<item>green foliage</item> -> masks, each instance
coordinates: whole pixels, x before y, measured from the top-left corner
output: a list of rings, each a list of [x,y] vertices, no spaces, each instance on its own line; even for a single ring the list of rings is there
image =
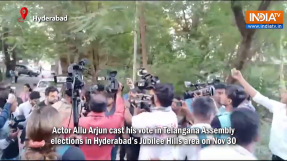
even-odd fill
[[[58,2],[0,2],[2,7],[1,15],[1,26],[10,28],[9,35],[6,42],[12,47],[19,49],[21,53],[17,57],[23,59],[49,59],[54,61],[57,56],[68,58],[71,63],[76,55],[90,58],[93,52],[98,54],[93,58],[99,60],[95,63],[97,70],[115,68],[121,72],[126,72],[126,66],[130,71],[132,67],[134,18],[136,6],[136,2],[92,2],[60,1]],[[183,81],[188,80],[194,81],[198,80],[205,81],[206,76],[201,73],[211,72],[220,77],[223,81],[230,71],[228,64],[234,59],[241,36],[238,31],[231,8],[230,2],[216,1],[205,2],[178,1],[174,2],[143,2],[144,13],[146,22],[146,36],[148,60],[152,73],[159,76],[162,80],[174,83],[177,92],[183,92]],[[272,65],[272,61],[280,59],[279,46],[287,46],[285,33],[275,30],[261,30],[255,35],[252,50],[254,56],[244,69],[248,79],[256,81],[263,73],[268,75],[268,80],[264,80],[267,84],[275,81],[279,77],[278,70],[278,65]],[[32,16],[52,16],[69,16],[68,22],[32,22]],[[15,20],[20,17],[19,10],[22,6],[26,6],[30,11],[24,23],[20,23]],[[244,11],[257,9],[260,2],[235,2],[243,6]],[[276,2],[271,6],[273,10],[282,9],[284,2]],[[138,58],[139,62],[141,57],[139,49]],[[142,63],[138,62],[138,68]],[[132,72],[128,72],[130,78]],[[281,43],[279,37],[283,38]],[[140,48],[140,42],[137,46]]]
[[[137,6],[135,2],[90,1],[86,2],[80,1],[36,2],[32,1],[24,2],[5,2],[0,2],[1,9],[0,11],[1,35],[5,34],[3,28],[9,28],[9,34],[5,41],[11,49],[17,49],[18,53],[17,57],[23,59],[33,59],[37,60],[44,59],[54,63],[60,57],[61,61],[65,60],[69,63],[76,61],[76,57],[86,57],[92,62],[90,67],[94,67],[98,75],[106,75],[108,70],[118,70],[118,80],[124,82],[126,77],[132,77],[133,53],[133,31],[138,32],[138,40],[137,67],[141,66],[139,22],[135,20]],[[215,76],[225,80],[230,71],[230,63],[233,62],[242,38],[236,25],[230,2],[226,1],[174,1],[162,2],[142,2],[145,20],[148,65],[152,73],[160,77],[162,82],[174,83],[177,93],[181,93],[185,90],[183,85],[185,80],[196,81],[206,81],[208,76]],[[285,64],[286,60],[285,56],[287,44],[286,29],[280,30],[257,30],[251,49],[252,59],[247,61],[243,73],[253,86],[265,95],[276,98],[279,85],[279,77],[284,71],[280,72],[280,63]],[[68,15],[68,22],[32,22],[33,16],[44,16],[63,16]],[[236,1],[237,5],[243,6],[243,10],[256,10],[261,1]],[[20,16],[19,9],[24,6],[30,10],[24,24],[16,21]],[[272,2],[270,10],[286,10],[286,2]],[[260,78],[264,78],[261,84],[259,82]],[[286,18],[286,11],[284,17]]]

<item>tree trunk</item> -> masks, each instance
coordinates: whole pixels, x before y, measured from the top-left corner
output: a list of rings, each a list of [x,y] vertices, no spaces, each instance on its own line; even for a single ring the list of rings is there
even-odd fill
[[[92,54],[91,54],[93,62],[91,74],[92,75],[92,79],[93,83],[96,83],[97,81],[97,74],[99,69],[99,65],[100,61],[99,60],[98,49],[95,50],[96,49],[92,49]],[[98,46],[96,47],[98,48]]]
[[[284,79],[284,72],[285,58],[285,54],[283,45],[284,31],[283,29],[281,32],[279,43],[280,45],[279,51],[281,64],[280,62],[280,91],[281,89],[283,93],[284,90],[284,92],[286,91],[286,87]]]
[[[68,73],[68,68],[69,64],[67,58],[64,56],[60,56],[61,67],[62,69],[62,74],[67,75]],[[54,62],[57,64],[58,64],[58,62]]]
[[[236,58],[235,59],[231,65],[232,68],[236,68],[238,70],[242,70],[245,64],[246,60],[250,59],[253,55],[254,54],[250,52],[250,50],[252,43],[253,37],[256,31],[256,29],[246,29],[246,25],[245,18],[244,16],[242,7],[240,1],[239,4],[236,0],[232,0],[234,1],[231,1],[231,7],[234,15],[235,21],[239,31],[242,36],[242,40],[240,44],[238,49]],[[259,7],[258,6],[258,10],[267,10],[270,4],[270,0],[266,1],[267,0],[262,0],[262,1]],[[227,81],[227,83],[231,83],[231,84],[236,82],[236,80],[234,80],[229,74]]]
[[[14,50],[10,52],[12,52],[12,59],[14,60],[11,60],[11,57],[8,50],[9,46],[9,45],[6,44],[5,40],[9,35],[8,36],[9,29],[4,27],[3,30],[3,37],[2,42],[3,40],[2,44],[3,42],[3,48],[5,59],[4,61],[6,66],[6,77],[10,77],[9,71],[11,70],[15,70],[16,60],[16,52]]]
[[[148,67],[147,64],[148,57],[147,57],[146,40],[146,24],[144,14],[143,6],[142,2],[137,2],[139,3],[138,8],[140,16],[139,21],[140,19],[140,37],[141,45],[142,61],[142,66],[148,70],[147,67]]]

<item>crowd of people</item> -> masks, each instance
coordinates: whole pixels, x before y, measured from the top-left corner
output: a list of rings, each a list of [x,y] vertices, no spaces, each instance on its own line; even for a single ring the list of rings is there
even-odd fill
[[[81,94],[82,100],[81,104],[87,108],[79,108],[79,127],[88,128],[102,128],[113,129],[125,127],[142,128],[157,128],[161,127],[174,128],[234,128],[234,135],[224,134],[208,135],[203,133],[187,135],[147,134],[113,134],[109,133],[97,135],[93,134],[76,135],[72,134],[58,134],[52,133],[54,127],[74,128],[74,122],[72,104],[72,91],[68,89],[63,91],[62,98],[59,98],[59,90],[55,87],[51,86],[45,89],[45,100],[40,103],[40,93],[32,90],[28,84],[24,84],[24,92],[18,97],[10,93],[2,94],[0,98],[1,113],[0,118],[0,157],[4,160],[258,160],[254,154],[255,144],[260,139],[260,118],[252,104],[252,100],[270,110],[273,114],[273,118],[269,146],[272,153],[272,160],[287,160],[287,112],[286,108],[287,98],[287,93],[282,92],[280,101],[271,100],[258,92],[245,80],[240,71],[236,70],[232,73],[233,78],[237,80],[240,85],[219,83],[215,85],[215,94],[211,96],[203,96],[198,94],[192,99],[184,100],[182,96],[176,96],[172,84],[157,83],[151,90],[142,90],[135,87],[123,96],[121,83],[117,93],[105,92],[105,88],[100,87],[83,89]],[[143,145],[137,144],[141,138],[161,138],[165,139],[169,137],[176,137],[184,139],[205,139],[210,138],[227,139],[233,136],[236,140],[236,144],[217,145],[212,143],[195,145],[196,144],[172,145],[168,144],[158,145]],[[96,137],[103,139],[128,138],[133,137],[133,143],[122,145],[87,145],[83,144],[78,146],[72,145],[62,145],[52,144],[51,140],[55,138],[70,138],[92,139]],[[152,96],[152,104],[148,109],[136,107],[132,102],[135,96],[145,93]],[[17,121],[22,115],[26,120],[14,126]],[[20,97],[21,101],[17,101]]]

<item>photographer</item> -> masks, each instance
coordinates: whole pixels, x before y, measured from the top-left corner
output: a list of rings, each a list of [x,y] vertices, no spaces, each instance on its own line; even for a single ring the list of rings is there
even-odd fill
[[[14,94],[3,94],[2,92],[2,96],[0,99],[0,107],[3,107],[4,105],[4,108],[1,113],[2,117],[1,118],[3,122],[3,125],[0,130],[0,157],[3,159],[11,159],[17,157],[19,153],[18,143],[18,139],[17,138],[19,130],[17,129],[10,129],[9,125],[9,121],[7,120],[11,113],[15,111],[18,105],[18,104],[17,100]],[[6,114],[4,116],[4,118],[2,114]]]
[[[102,94],[91,94],[91,97],[89,103],[89,107],[91,112],[88,113],[87,117],[81,117],[79,120],[79,127],[82,127],[88,129],[91,127],[94,128],[104,128],[108,129],[113,128],[121,128],[123,124],[124,114],[124,101],[122,97],[121,96],[122,90],[122,86],[121,83],[116,94],[116,97],[115,110],[114,114],[107,117],[105,116],[105,112],[107,109],[107,103],[108,105],[107,98]],[[102,146],[94,145],[80,145],[80,147],[83,152],[84,153],[87,160],[95,160],[93,159],[102,160],[111,160],[111,151],[113,147],[113,145],[106,145]],[[114,139],[116,135],[117,134],[113,134],[107,133],[109,134],[103,134],[96,136],[100,139],[106,138],[110,139]],[[93,140],[95,136],[94,134],[86,134],[85,137]]]
[[[252,98],[256,103],[260,104],[269,110],[273,115],[270,138],[269,147],[272,153],[272,160],[287,160],[287,152],[286,154],[287,148],[286,137],[287,133],[286,118],[287,112],[286,108],[287,100],[287,93],[282,91],[281,92],[281,102],[275,100],[269,99],[270,98],[264,96],[259,92],[252,87],[244,78],[241,73],[241,72],[235,69],[232,73],[232,77],[238,81],[244,88],[246,91]],[[278,141],[280,142],[278,145]]]
[[[182,97],[178,96],[175,96],[174,98],[171,106],[173,111],[174,111],[177,116],[178,122],[179,127],[187,127],[189,122],[190,123],[191,123],[193,119],[192,118],[192,114],[190,110],[187,106],[187,104],[183,101]]]
[[[171,106],[174,96],[174,87],[170,84],[163,84],[159,83],[154,85],[154,88],[149,92],[152,96],[152,102],[154,107],[151,107],[151,112],[143,112],[139,114],[142,110],[138,108],[134,109],[138,115],[132,116],[128,108],[126,108],[125,117],[127,123],[131,124],[133,128],[156,128],[160,127],[176,128],[178,127],[177,118],[175,114],[172,110]],[[139,157],[138,160],[173,160],[173,145],[141,145]],[[165,138],[165,135],[158,135],[154,134],[150,135],[142,135],[143,138],[155,137],[160,138]]]
[[[140,141],[140,137],[137,137],[137,135],[129,134],[123,134],[122,137],[125,138],[133,137],[133,141],[132,144],[121,145],[120,148],[120,160],[125,160],[124,158],[126,155],[126,159],[129,160],[138,160],[140,149],[140,144],[136,144],[135,142],[137,141],[138,142]],[[125,108],[129,108],[131,115],[134,115],[136,111],[133,106],[134,105],[131,105],[137,94],[144,94],[146,93],[145,90],[141,90],[136,87],[132,86],[131,84],[127,83],[127,86],[130,86],[131,89],[128,94],[128,97],[125,103]],[[131,125],[125,122],[125,127],[130,128],[131,128]]]

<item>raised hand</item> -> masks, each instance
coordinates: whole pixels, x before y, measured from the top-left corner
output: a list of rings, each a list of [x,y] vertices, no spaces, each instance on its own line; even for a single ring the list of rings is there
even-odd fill
[[[234,79],[238,80],[243,79],[243,77],[240,71],[234,68],[231,70],[231,74]]]

